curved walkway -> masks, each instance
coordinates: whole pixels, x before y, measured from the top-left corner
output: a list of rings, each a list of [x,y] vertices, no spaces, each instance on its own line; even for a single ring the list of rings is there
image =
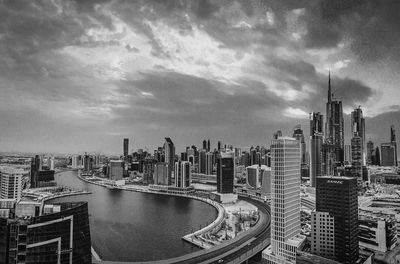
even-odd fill
[[[248,198],[242,198],[254,204],[258,207],[260,214],[259,220],[255,226],[248,231],[240,234],[234,238],[214,247],[187,254],[179,257],[156,261],[136,262],[102,261],[98,259],[98,255],[95,254],[96,258],[93,261],[94,264],[137,264],[141,263],[150,264],[150,263],[159,264],[185,263],[187,264],[212,263],[221,259],[222,258],[240,258],[245,256],[245,260],[249,258],[263,249],[269,244],[270,226],[270,219],[269,206],[265,203]],[[224,210],[222,206],[212,200],[187,194],[181,194],[165,193],[141,189],[128,189],[117,187],[117,189],[141,192],[184,197],[200,200],[210,204],[218,210],[218,216],[216,220],[206,227],[191,234],[184,236],[183,239],[195,234],[206,232],[219,224],[218,222],[223,221]],[[82,177],[78,173],[78,178],[86,182],[107,188],[108,185],[88,180]]]
[[[255,226],[247,232],[240,234],[235,238],[209,249],[205,249],[178,257],[164,260],[143,262],[137,262],[93,261],[94,264],[140,264],[138,263],[147,264],[153,263],[156,264],[174,264],[178,263],[193,264],[203,263],[202,264],[216,263],[223,258],[223,263],[240,263],[250,258],[261,251],[269,245],[270,241],[269,239],[270,235],[270,219],[269,206],[265,203],[246,198],[242,198],[257,206],[259,210],[260,214],[259,220]]]

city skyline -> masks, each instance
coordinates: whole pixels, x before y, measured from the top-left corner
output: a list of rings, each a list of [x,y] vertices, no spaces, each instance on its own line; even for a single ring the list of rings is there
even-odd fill
[[[4,122],[0,134],[0,150],[5,151],[54,152],[76,153],[85,151],[121,154],[121,138],[130,138],[132,143],[129,150],[148,147],[149,151],[162,145],[164,136],[170,136],[179,151],[188,145],[200,145],[203,139],[211,139],[211,149],[216,148],[218,140],[235,146],[268,145],[274,131],[280,129],[288,136],[296,124],[301,124],[309,147],[309,112],[324,112],[328,87],[328,70],[331,70],[333,96],[343,101],[345,141],[349,145],[351,136],[350,113],[361,104],[365,120],[366,141],[372,140],[377,145],[389,141],[391,124],[400,129],[398,99],[400,95],[396,73],[400,69],[397,44],[400,36],[395,29],[398,24],[399,3],[322,1],[310,3],[271,1],[228,2],[214,1],[173,1],[166,3],[147,1],[126,2],[122,1],[53,1],[38,3],[18,1],[1,2],[0,57],[0,118]]]

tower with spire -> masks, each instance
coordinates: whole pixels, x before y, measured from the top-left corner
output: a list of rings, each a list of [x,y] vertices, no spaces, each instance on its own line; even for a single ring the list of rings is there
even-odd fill
[[[331,76],[329,70],[328,81],[328,100],[326,106],[326,113],[325,136],[325,147],[326,151],[325,168],[325,174],[335,173],[335,168],[343,164],[344,160],[344,124],[342,102],[334,98],[333,97],[331,82]]]

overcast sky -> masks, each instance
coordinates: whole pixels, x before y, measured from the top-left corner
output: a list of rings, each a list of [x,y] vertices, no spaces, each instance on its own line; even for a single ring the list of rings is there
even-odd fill
[[[279,0],[275,1],[162,1],[80,1],[48,0],[38,1],[8,0],[0,3],[0,151],[64,152],[99,151],[107,153],[122,153],[122,138],[130,137],[130,149],[161,146],[165,136],[171,137],[180,152],[187,145],[200,145],[204,138],[210,138],[214,148],[217,140],[237,146],[264,145],[268,146],[273,132],[280,129],[288,136],[296,124],[302,124],[307,137],[309,133],[308,113],[314,111],[325,112],[329,68],[335,97],[343,100],[345,114],[349,114],[354,107],[361,105],[366,117],[367,138],[379,143],[389,140],[389,127],[393,122],[399,132],[400,66],[400,1],[336,1],[332,0],[320,1]],[[350,128],[347,120],[345,129],[348,136]]]

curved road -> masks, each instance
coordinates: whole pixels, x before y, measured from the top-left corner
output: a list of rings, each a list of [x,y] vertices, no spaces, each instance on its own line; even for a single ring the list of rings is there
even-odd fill
[[[253,229],[229,241],[209,249],[202,250],[175,258],[150,262],[152,263],[161,264],[184,263],[188,264],[209,263],[221,263],[220,260],[223,260],[223,263],[227,263],[242,256],[247,254],[254,255],[261,251],[270,243],[270,207],[265,203],[248,198],[240,198],[247,201],[257,206],[260,213],[260,220]],[[99,262],[93,261],[93,263],[110,264],[125,264],[129,262],[119,262],[103,261]],[[254,252],[251,250],[258,247],[262,247],[261,249]],[[143,264],[147,262],[139,262]],[[129,263],[135,263],[134,261]]]

